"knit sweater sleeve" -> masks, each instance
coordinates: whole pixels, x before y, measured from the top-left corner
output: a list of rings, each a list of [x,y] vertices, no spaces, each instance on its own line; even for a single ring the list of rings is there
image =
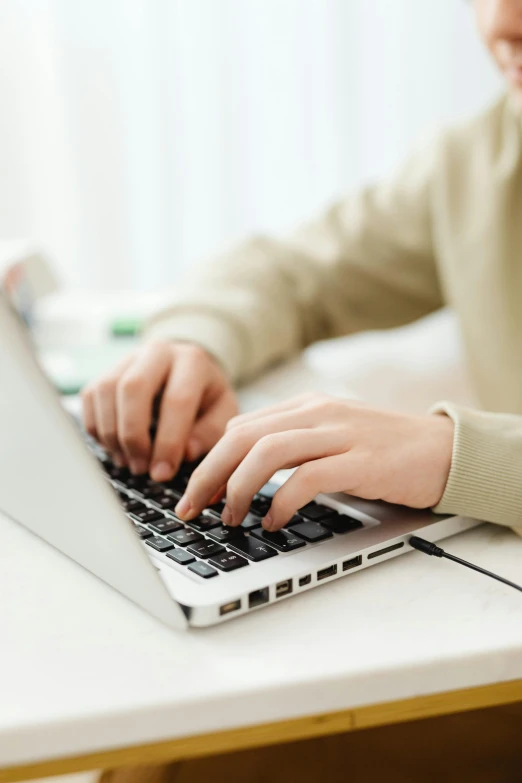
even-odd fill
[[[440,402],[431,409],[431,413],[449,416],[454,421],[455,430],[451,469],[442,499],[433,510],[438,513],[451,513],[475,518],[512,527],[522,537],[522,416],[477,411],[446,402]]]

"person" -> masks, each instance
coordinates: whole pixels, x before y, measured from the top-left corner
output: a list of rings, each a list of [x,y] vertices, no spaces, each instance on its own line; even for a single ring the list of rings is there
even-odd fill
[[[263,526],[275,532],[319,492],[344,491],[358,496],[473,517],[522,530],[522,0],[474,0],[478,30],[506,81],[507,93],[478,117],[441,134],[432,145],[413,154],[397,176],[344,199],[285,240],[254,237],[225,257],[195,271],[169,307],[154,318],[146,341],[111,373],[83,390],[85,427],[112,453],[115,463],[163,482],[173,477],[183,458],[194,460],[208,453],[194,472],[176,510],[181,519],[190,520],[215,498],[227,496],[222,520],[231,526],[240,524],[256,491],[280,468],[297,468],[275,495]],[[378,410],[359,403],[322,396],[290,398],[277,406],[239,416],[234,387],[317,341],[369,329],[384,329],[408,323],[448,304],[455,310],[462,331],[468,365],[481,408],[477,411],[443,401],[423,416]],[[155,441],[149,437],[153,404],[162,392]]]

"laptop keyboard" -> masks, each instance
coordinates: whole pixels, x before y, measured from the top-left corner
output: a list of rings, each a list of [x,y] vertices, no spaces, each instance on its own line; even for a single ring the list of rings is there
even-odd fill
[[[240,527],[225,527],[221,520],[224,502],[214,504],[205,509],[199,517],[186,523],[176,517],[174,509],[182,495],[192,472],[199,463],[183,463],[176,477],[169,482],[157,483],[145,475],[133,476],[127,468],[117,468],[99,447],[91,441],[90,446],[102,464],[103,469],[136,533],[147,547],[165,555],[168,560],[185,567],[202,579],[209,579],[243,567],[247,567],[284,553],[292,552],[359,529],[363,526],[360,521],[315,502],[309,503],[300,509],[283,530],[273,533],[262,529],[262,518],[269,510],[274,489],[269,483],[253,499],[248,513]]]

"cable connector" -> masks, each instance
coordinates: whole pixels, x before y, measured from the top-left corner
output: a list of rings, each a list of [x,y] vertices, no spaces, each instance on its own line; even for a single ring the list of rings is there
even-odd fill
[[[435,544],[424,539],[420,538],[416,536],[412,536],[409,540],[408,543],[415,549],[431,556],[442,558],[444,554],[444,550]]]

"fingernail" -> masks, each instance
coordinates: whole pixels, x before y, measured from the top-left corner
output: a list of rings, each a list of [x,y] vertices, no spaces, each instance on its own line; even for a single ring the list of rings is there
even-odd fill
[[[190,512],[191,512],[192,506],[191,502],[187,495],[185,494],[178,503],[175,508],[175,513],[182,518],[189,516]]]
[[[117,452],[112,455],[112,460],[115,465],[120,468],[124,467],[126,465],[126,461],[123,454],[119,452]]]
[[[221,517],[222,521],[224,525],[229,525],[232,521],[232,514],[228,506],[225,506],[225,507],[222,512]]]
[[[154,481],[161,482],[169,480],[174,475],[174,470],[171,464],[165,461],[163,461],[154,464],[150,472],[151,477]]]
[[[148,465],[146,461],[142,459],[138,459],[134,460],[131,460],[130,464],[130,468],[131,472],[135,475],[139,475],[143,474],[147,472]]]
[[[262,523],[262,527],[266,530],[268,531],[272,530],[274,523],[274,521],[270,512],[268,512],[266,516],[264,518]]]

